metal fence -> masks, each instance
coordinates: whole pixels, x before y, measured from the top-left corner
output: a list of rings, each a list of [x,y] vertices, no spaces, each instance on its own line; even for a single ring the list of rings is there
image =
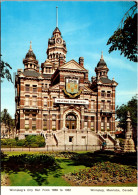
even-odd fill
[[[39,151],[37,152],[46,151],[44,152],[49,151],[93,151],[102,150],[102,146],[96,145],[61,145],[57,146],[53,145],[48,145],[43,148],[1,148],[2,151]],[[113,145],[108,145],[110,146],[107,146],[103,149],[105,150],[109,150],[113,151],[115,149]]]

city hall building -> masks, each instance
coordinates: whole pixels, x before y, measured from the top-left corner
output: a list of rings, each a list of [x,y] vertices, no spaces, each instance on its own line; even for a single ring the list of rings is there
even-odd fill
[[[61,33],[58,27],[56,27],[51,37],[48,41],[47,58],[41,65],[41,69],[39,66],[38,61],[32,49],[31,42],[29,50],[23,60],[24,69],[18,69],[15,79],[15,83],[16,95],[15,99],[16,103],[16,127],[19,138],[22,139],[27,135],[37,135],[39,134],[45,137],[46,143],[47,146],[76,145],[80,146],[87,145],[100,145],[105,139],[108,145],[114,145],[115,143],[114,137],[115,127],[115,90],[117,83],[114,79],[110,80],[108,77],[108,72],[109,70],[102,54],[95,68],[96,75],[91,77],[91,82],[88,78],[88,71],[85,67],[84,57],[79,57],[78,61],[72,60],[66,62],[66,56],[67,52],[66,43],[62,38]]]

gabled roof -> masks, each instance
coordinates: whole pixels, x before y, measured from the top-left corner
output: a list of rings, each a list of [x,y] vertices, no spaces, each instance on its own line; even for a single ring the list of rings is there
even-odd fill
[[[93,93],[92,92],[94,91],[89,88],[85,86],[83,90],[85,92]]]
[[[63,69],[73,70],[82,71],[87,71],[85,68],[80,65],[74,60],[73,59],[71,60],[60,67],[61,71]]]

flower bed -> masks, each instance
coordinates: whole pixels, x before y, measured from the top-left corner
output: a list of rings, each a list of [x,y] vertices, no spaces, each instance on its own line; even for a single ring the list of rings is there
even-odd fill
[[[89,168],[83,169],[78,172],[71,173],[67,174],[64,176],[66,180],[73,182],[72,185],[108,185],[108,184],[110,185],[126,183],[136,183],[137,179],[136,177],[137,173],[136,169],[133,169],[128,166],[115,163],[107,162],[97,162],[99,163],[95,163],[93,167]]]

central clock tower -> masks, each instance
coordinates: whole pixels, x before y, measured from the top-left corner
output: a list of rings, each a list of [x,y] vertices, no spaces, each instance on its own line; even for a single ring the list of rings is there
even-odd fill
[[[66,44],[64,40],[62,38],[61,33],[58,27],[57,26],[53,32],[52,36],[48,41],[47,57],[49,61],[53,64],[53,69],[55,70],[59,65],[59,58],[62,53],[63,59],[63,63],[67,62],[66,61],[66,52],[67,54]]]

